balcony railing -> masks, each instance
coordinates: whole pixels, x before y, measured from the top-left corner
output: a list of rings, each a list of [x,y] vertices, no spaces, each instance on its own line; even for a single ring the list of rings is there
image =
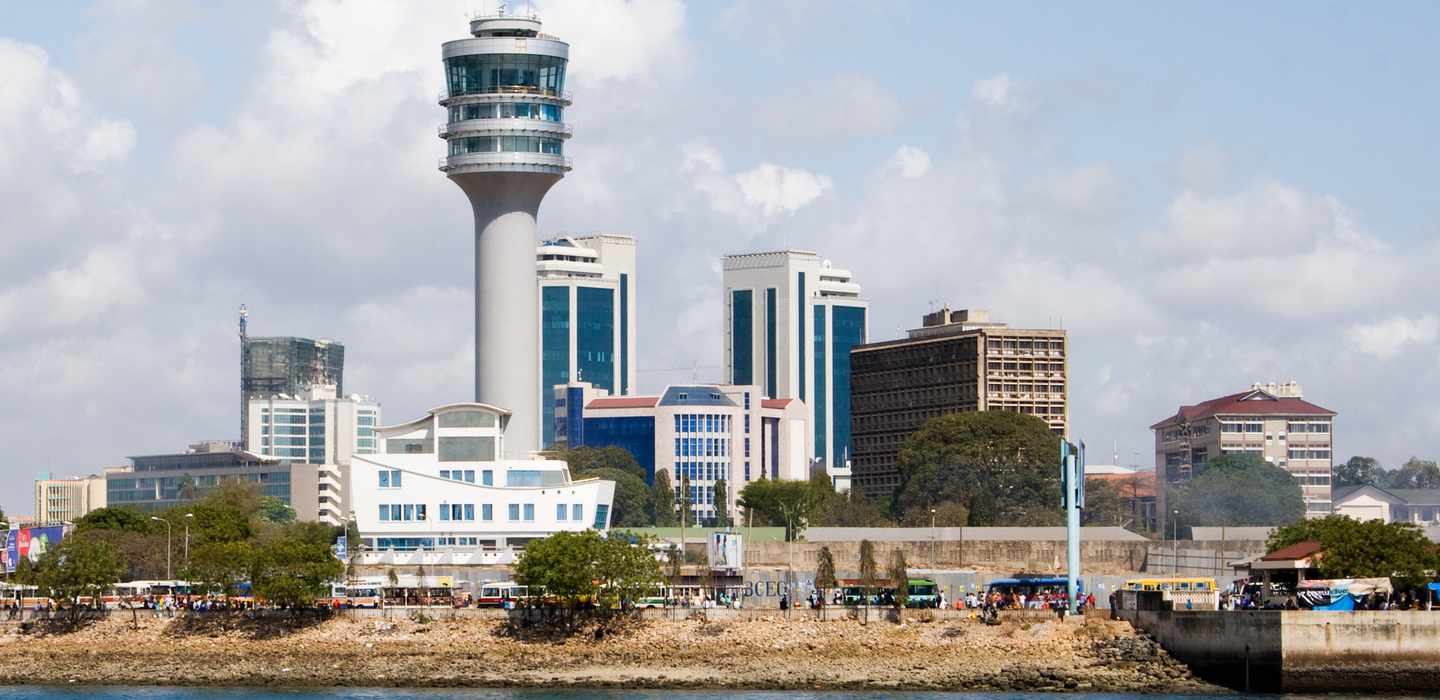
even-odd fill
[[[556,91],[521,85],[513,86],[500,86],[487,90],[464,91],[454,94],[448,89],[441,89],[437,99],[442,105],[452,98],[474,96],[499,95],[509,95],[531,97],[561,101],[568,104],[573,102],[573,93],[569,91]]]
[[[567,171],[572,169],[572,162],[570,158],[559,155],[534,152],[478,152],[447,156],[440,159],[438,165],[439,169],[446,172],[459,169],[470,170],[483,170],[553,172],[557,170]]]
[[[573,136],[573,128],[567,123],[540,119],[518,118],[480,118],[442,124],[437,127],[437,134],[442,138],[452,133],[502,131],[514,132],[518,130],[562,134],[566,137]]]

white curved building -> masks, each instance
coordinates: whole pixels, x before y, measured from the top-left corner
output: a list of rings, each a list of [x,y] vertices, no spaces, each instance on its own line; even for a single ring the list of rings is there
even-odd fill
[[[513,410],[506,456],[519,459],[540,448],[540,396],[537,299],[535,292],[536,217],[545,194],[571,167],[563,148],[572,131],[563,121],[563,109],[571,104],[564,87],[569,44],[539,32],[542,24],[534,17],[500,15],[475,18],[470,24],[471,37],[442,44],[447,87],[439,99],[449,118],[438,130],[448,147],[439,167],[468,197],[474,217],[476,241],[476,400]]]
[[[607,530],[615,483],[597,479],[573,480],[564,461],[537,459],[502,459],[511,412],[487,404],[466,402],[437,407],[418,420],[378,429],[379,454],[354,455],[349,474],[352,512],[366,549],[373,552],[443,551],[458,554],[453,563],[463,563],[467,555],[509,550],[559,531]]]

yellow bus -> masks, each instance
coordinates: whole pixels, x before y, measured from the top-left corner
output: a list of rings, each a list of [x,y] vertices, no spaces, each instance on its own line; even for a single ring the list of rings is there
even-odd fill
[[[1163,577],[1161,578],[1142,578],[1130,579],[1125,582],[1125,589],[1135,591],[1163,591],[1186,592],[1211,592],[1216,590],[1216,582],[1214,578],[1204,577]]]

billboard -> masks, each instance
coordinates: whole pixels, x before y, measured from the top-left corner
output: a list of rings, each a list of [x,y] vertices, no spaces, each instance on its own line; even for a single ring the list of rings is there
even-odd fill
[[[743,568],[743,549],[742,538],[740,534],[725,532],[712,532],[707,543],[707,556],[711,568],[717,570],[737,570]]]
[[[0,557],[7,573],[14,573],[18,562],[22,557],[27,559],[32,563],[38,562],[44,554],[59,543],[65,534],[64,526],[56,525],[54,526],[21,528],[0,532],[4,545],[0,552]]]

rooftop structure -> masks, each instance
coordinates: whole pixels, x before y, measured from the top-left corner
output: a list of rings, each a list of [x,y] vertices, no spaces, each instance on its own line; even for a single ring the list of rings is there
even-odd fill
[[[239,314],[239,335],[241,343],[241,434],[240,443],[248,443],[247,402],[252,398],[282,395],[297,396],[315,386],[329,386],[338,395],[343,395],[344,345],[327,339],[314,339],[298,337],[252,337],[248,335],[248,310],[242,305]]]
[[[537,17],[500,14],[475,18],[470,24],[471,37],[442,44],[447,87],[439,99],[449,118],[438,130],[448,150],[439,167],[466,194],[473,211],[476,241],[476,352],[475,400],[512,410],[506,445],[510,457],[526,457],[541,446],[538,311],[535,290],[536,220],[543,197],[571,167],[562,146],[572,133],[563,120],[563,110],[572,103],[564,89],[569,44],[543,33]]]

